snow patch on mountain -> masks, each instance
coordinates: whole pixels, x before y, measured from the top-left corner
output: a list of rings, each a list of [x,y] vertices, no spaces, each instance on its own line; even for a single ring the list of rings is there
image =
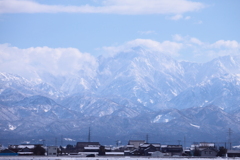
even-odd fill
[[[190,125],[199,129],[200,129],[200,126],[196,125],[190,123]]]
[[[147,132],[151,130],[151,133],[159,132],[162,128],[170,130],[176,135],[182,131],[197,133],[194,128],[203,130],[206,134],[221,132],[230,126],[239,130],[240,104],[240,56],[226,56],[218,58],[206,63],[179,62],[164,54],[151,52],[141,47],[137,47],[125,52],[115,54],[111,56],[101,56],[97,58],[96,65],[92,68],[81,69],[76,73],[71,73],[67,76],[55,75],[46,72],[36,73],[40,79],[38,82],[29,80],[19,76],[7,73],[0,73],[0,130],[7,134],[7,131],[17,132],[23,134],[28,134],[58,133],[70,130],[75,133],[79,133],[79,130],[94,125],[97,131],[103,135],[101,127],[117,135],[123,135]]]
[[[159,116],[156,116],[154,120],[153,119],[152,123],[156,123],[157,122],[161,119],[162,115],[157,115]]]
[[[9,124],[8,126],[10,131],[11,129],[12,131],[16,129],[17,127],[13,125]]]

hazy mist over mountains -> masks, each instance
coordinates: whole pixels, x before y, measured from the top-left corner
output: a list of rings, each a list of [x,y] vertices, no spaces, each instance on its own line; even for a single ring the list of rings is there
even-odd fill
[[[232,139],[235,144],[239,144],[240,122],[240,56],[225,56],[217,58],[205,63],[197,63],[182,61],[178,61],[163,53],[151,51],[142,47],[135,47],[127,51],[113,54],[107,56],[103,55],[96,58],[89,56],[85,64],[81,62],[81,66],[74,66],[79,62],[73,62],[71,68],[81,68],[73,73],[67,73],[68,69],[64,68],[65,74],[60,75],[42,70],[35,64],[30,68],[35,78],[31,78],[4,72],[0,73],[0,135],[5,142],[10,141],[13,136],[21,142],[25,141],[44,139],[50,139],[54,141],[54,137],[72,138],[76,141],[87,141],[88,128],[91,127],[92,141],[99,141],[106,144],[113,144],[117,139],[125,143],[130,139],[144,139],[149,134],[149,141],[164,143],[176,143],[186,137],[188,143],[196,141],[228,142],[227,132],[230,127],[233,131]],[[64,141],[65,145],[73,141]]]

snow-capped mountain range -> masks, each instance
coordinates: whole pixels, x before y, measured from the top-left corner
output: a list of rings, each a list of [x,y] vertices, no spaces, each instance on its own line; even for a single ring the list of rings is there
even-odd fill
[[[151,141],[156,141],[161,143],[174,142],[185,137],[190,141],[228,141],[227,132],[230,127],[234,132],[232,139],[235,143],[239,143],[240,123],[240,56],[228,56],[220,57],[209,62],[205,63],[179,62],[167,55],[148,51],[142,47],[134,48],[130,51],[116,54],[109,56],[99,56],[97,59],[98,67],[79,70],[78,74],[70,74],[66,76],[55,76],[49,73],[38,73],[39,77],[39,81],[32,81],[18,75],[7,73],[0,73],[0,133],[3,143],[10,140],[12,136],[19,137],[19,139],[57,137],[62,136],[75,139],[81,141],[86,141],[89,127],[92,129],[92,139],[96,141],[101,141],[104,143],[114,143],[116,139],[120,139],[124,141],[131,139],[145,139],[146,134],[149,134]]]

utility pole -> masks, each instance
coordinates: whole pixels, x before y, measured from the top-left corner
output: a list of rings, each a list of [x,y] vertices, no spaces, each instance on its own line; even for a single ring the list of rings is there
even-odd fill
[[[55,137],[55,146],[57,146],[57,137]]]
[[[88,142],[92,141],[91,140],[91,131],[89,126],[88,138]]]
[[[146,143],[148,143],[148,140],[149,138],[147,133],[146,138]]]
[[[42,142],[43,142],[43,146],[45,146],[45,139],[43,139]]]
[[[228,140],[230,149],[229,147],[230,151],[232,147],[231,146],[231,137],[232,131],[230,127],[227,133],[228,133]]]
[[[178,145],[180,145],[181,140],[178,140]]]
[[[61,147],[63,144],[62,145],[63,142],[63,136],[61,134]]]
[[[186,149],[186,139],[184,135],[184,149]]]

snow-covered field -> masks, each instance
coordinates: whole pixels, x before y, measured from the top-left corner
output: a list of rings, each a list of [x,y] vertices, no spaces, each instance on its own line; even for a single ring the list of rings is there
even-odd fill
[[[7,156],[3,157],[0,157],[0,160],[151,160],[149,159],[156,160],[179,160],[177,159],[186,160],[225,160],[229,159],[236,160],[240,160],[240,157],[236,158],[182,158],[178,157],[168,158],[170,157],[162,158],[152,158],[146,157],[148,158],[132,157],[93,157],[89,158],[83,157],[49,157],[43,156],[45,157],[34,156],[36,157],[30,156],[20,156],[22,157],[16,156]]]

